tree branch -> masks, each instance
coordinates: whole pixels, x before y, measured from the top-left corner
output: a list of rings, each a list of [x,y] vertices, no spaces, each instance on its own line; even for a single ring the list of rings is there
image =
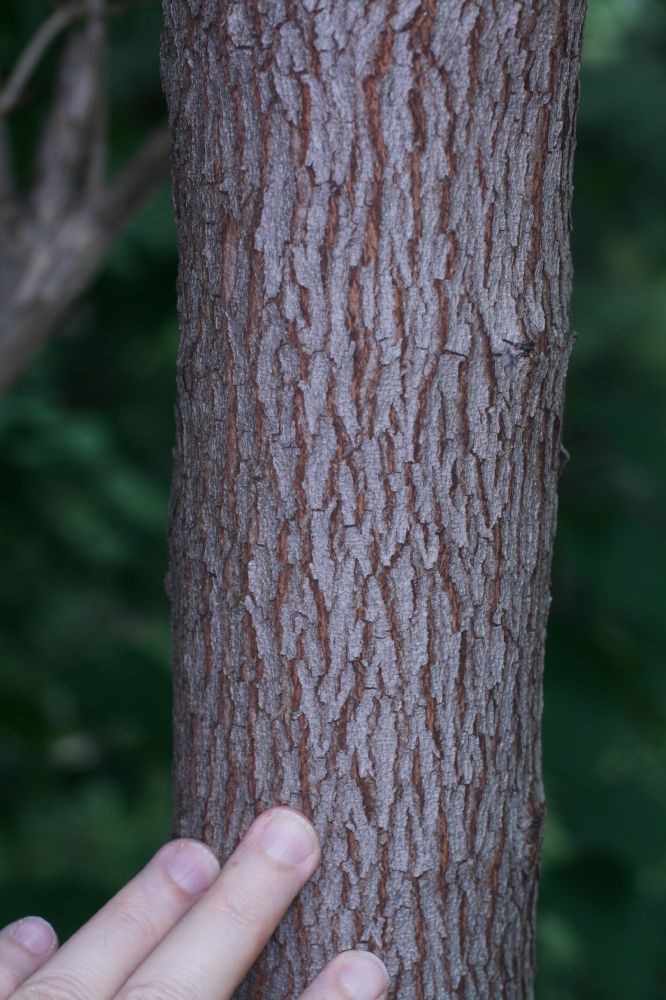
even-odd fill
[[[161,182],[168,173],[169,163],[170,137],[168,127],[164,125],[153,132],[139,149],[131,163],[122,170],[115,180],[107,189],[99,205],[98,218],[114,235],[121,229],[146,199],[157,184]]]
[[[4,155],[2,119],[0,123],[0,379],[0,391],[11,385],[54,332],[70,304],[83,291],[121,229],[169,172],[169,134],[165,125],[154,130],[129,163],[109,184],[105,184],[106,158],[106,115],[104,85],[105,17],[136,6],[143,0],[108,6],[106,0],[82,0],[57,9],[28,45],[0,96],[0,106],[6,110],[16,103],[26,82],[48,45],[69,22],[86,15],[86,23],[67,38],[61,55],[55,92],[37,151],[34,183],[27,199],[20,199],[13,186],[10,154]]]
[[[16,195],[16,188],[12,158],[12,150],[5,122],[0,119],[0,204],[4,204],[14,199]]]
[[[40,27],[25,48],[0,93],[0,118],[6,116],[17,104],[28,81],[47,49],[62,31],[71,23],[85,14],[87,7],[85,0],[80,1],[56,9]]]
[[[48,117],[41,136],[36,158],[35,180],[31,200],[37,214],[47,219],[53,218],[77,202],[90,174],[90,156],[94,154],[97,129],[95,117],[103,97],[103,79],[104,33],[100,22],[101,0],[86,0],[87,23],[85,28],[72,33],[68,38],[61,57],[56,90]],[[103,172],[103,164],[96,163],[96,168]]]
[[[14,240],[0,239],[0,245],[9,247],[0,260],[0,393],[11,386],[54,332],[70,304],[85,289],[119,232],[168,175],[169,151],[168,129],[160,127],[149,137],[130,163],[96,199],[85,201],[53,219],[36,216],[25,217]]]
[[[85,185],[87,197],[95,198],[103,186],[107,160],[107,111],[104,81],[104,68],[106,49],[106,28],[105,24],[106,0],[88,0],[88,22],[87,35],[93,57],[97,57],[98,65],[95,77],[95,91],[92,98],[90,138],[87,159]]]
[[[79,0],[57,8],[40,27],[27,44],[5,84],[0,90],[0,118],[4,117],[16,107],[28,81],[49,47],[66,27],[78,19],[84,17],[89,8],[87,0]],[[131,9],[156,2],[156,0],[131,0],[131,2],[117,3],[105,10],[103,16],[108,17],[125,12]]]

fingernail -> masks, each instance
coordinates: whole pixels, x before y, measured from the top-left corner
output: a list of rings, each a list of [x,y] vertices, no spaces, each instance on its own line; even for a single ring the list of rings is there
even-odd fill
[[[167,865],[167,871],[179,887],[189,894],[196,895],[209,888],[220,872],[220,865],[211,851],[203,844],[191,841],[187,841],[178,846],[175,853]]]
[[[388,973],[382,962],[370,952],[352,952],[347,956],[340,973],[339,982],[353,1000],[378,1000],[385,996],[389,983]]]
[[[262,833],[261,844],[266,853],[275,860],[284,864],[295,866],[304,861],[318,850],[319,844],[316,834],[313,828],[304,817],[297,813],[288,809],[279,809],[274,812]]]
[[[52,950],[56,943],[56,935],[51,925],[40,917],[30,916],[17,922],[9,931],[9,936],[20,943],[34,955],[41,956]]]

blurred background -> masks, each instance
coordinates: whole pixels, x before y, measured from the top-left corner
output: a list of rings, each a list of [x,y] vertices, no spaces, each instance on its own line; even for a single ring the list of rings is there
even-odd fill
[[[544,761],[548,807],[539,928],[538,1000],[666,1000],[666,101],[666,4],[657,0],[589,0],[575,177],[573,328],[579,333],[570,369],[564,438],[571,457],[562,477],[546,673]],[[177,334],[175,287],[176,251],[166,182],[118,239],[94,283],[69,311],[57,337],[0,404],[0,925],[30,911],[45,915],[65,938],[109,897],[169,834],[170,712],[168,607],[163,588]],[[160,12],[157,4],[140,4],[109,20],[108,83],[113,164],[122,164],[164,113],[158,70]],[[57,44],[40,66],[9,123],[20,177],[29,177],[31,152],[53,84]],[[52,8],[46,0],[4,0],[0,14],[0,78],[6,77],[19,52]]]

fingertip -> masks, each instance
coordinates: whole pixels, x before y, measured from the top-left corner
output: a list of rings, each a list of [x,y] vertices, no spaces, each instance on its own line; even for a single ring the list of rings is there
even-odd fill
[[[382,961],[370,951],[355,949],[338,954],[326,965],[302,995],[301,1000],[321,1000],[325,997],[334,997],[338,1000],[386,1000],[390,983],[388,972]]]
[[[213,851],[201,841],[190,839],[179,839],[168,843],[159,851],[157,856],[164,864],[166,872],[175,884],[189,895],[198,895],[210,888],[220,872],[220,865]]]
[[[11,924],[6,930],[8,937],[22,946],[35,957],[42,958],[55,950],[58,944],[58,938],[51,924],[43,918],[36,916],[28,916]]]
[[[298,867],[309,861],[309,867],[314,867],[319,863],[321,847],[318,835],[312,823],[298,810],[285,806],[275,806],[260,815],[259,843],[264,852],[274,861],[290,867]]]
[[[354,950],[340,954],[336,960],[336,971],[339,984],[343,987],[346,996],[353,1000],[382,1000],[386,997],[390,981],[387,969],[381,960],[370,951]]]

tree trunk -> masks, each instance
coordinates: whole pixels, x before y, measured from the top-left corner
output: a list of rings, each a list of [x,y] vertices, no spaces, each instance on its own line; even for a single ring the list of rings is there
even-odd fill
[[[543,651],[555,517],[564,380],[572,339],[569,328],[571,175],[584,0],[403,0],[294,0],[165,0],[163,71],[170,112],[180,261],[179,302],[181,321],[170,575],[175,649],[175,830],[204,839],[225,856],[259,809],[289,803],[312,817],[323,841],[323,863],[238,994],[241,998],[291,998],[335,951],[363,944],[384,957],[399,998],[529,998],[533,992],[535,907],[544,806],[540,768]]]

